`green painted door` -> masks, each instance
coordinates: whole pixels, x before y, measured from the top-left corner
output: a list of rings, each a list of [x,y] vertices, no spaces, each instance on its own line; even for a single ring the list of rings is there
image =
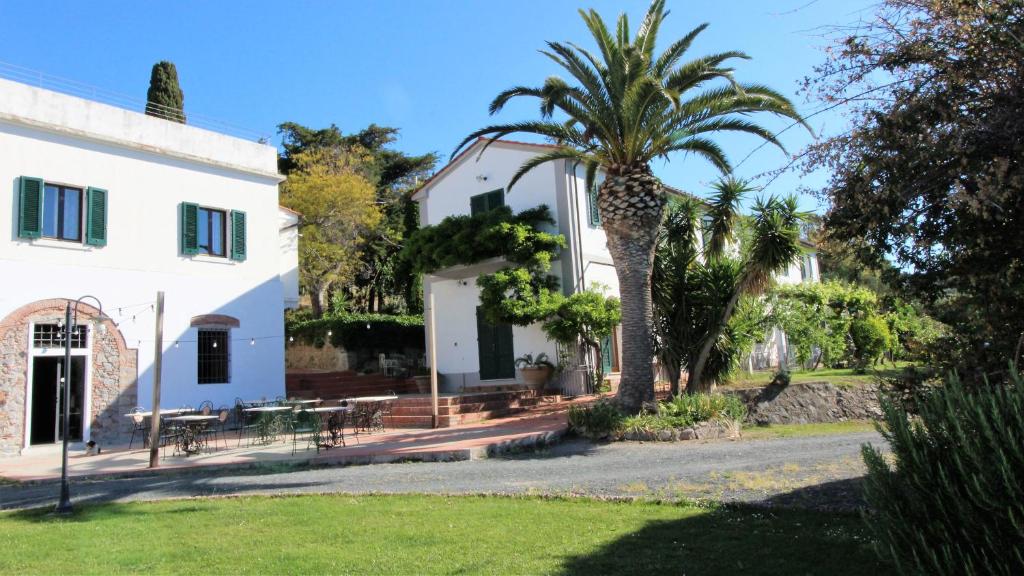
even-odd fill
[[[508,324],[490,324],[485,319],[482,310],[478,307],[476,312],[480,374],[481,380],[488,380],[508,378],[514,378],[515,373],[512,330],[512,326]]]
[[[608,374],[612,372],[613,366],[613,349],[611,335],[604,337],[601,341],[602,369],[604,374]]]

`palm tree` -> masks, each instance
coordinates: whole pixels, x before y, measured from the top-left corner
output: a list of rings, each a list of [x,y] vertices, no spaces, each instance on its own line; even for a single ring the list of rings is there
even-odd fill
[[[704,209],[696,199],[686,198],[672,202],[660,231],[653,268],[652,289],[657,354],[670,373],[673,395],[678,394],[679,371],[684,367],[688,370],[687,392],[703,392],[733,368],[746,342],[750,343],[767,329],[767,315],[759,311],[757,299],[776,275],[786,269],[800,253],[798,229],[804,215],[798,212],[795,199],[771,199],[755,202],[753,218],[740,217],[739,208],[743,196],[753,190],[748,182],[729,177],[716,182],[709,205]],[[738,314],[745,298],[747,303],[744,313]]]
[[[722,149],[709,136],[724,131],[751,133],[782,147],[772,132],[744,118],[750,113],[763,112],[800,120],[791,102],[766,86],[737,83],[727,62],[747,56],[741,52],[729,51],[681,61],[691,44],[707,25],[701,25],[657,55],[655,49],[658,32],[666,14],[663,0],[654,0],[634,37],[625,14],[620,16],[613,34],[595,10],[579,11],[599,49],[596,54],[572,43],[549,42],[543,53],[565,69],[574,83],[550,76],[541,87],[514,87],[499,94],[490,105],[490,113],[497,113],[513,97],[539,98],[541,120],[492,125],[473,132],[453,151],[453,156],[475,139],[487,135],[492,141],[514,133],[532,133],[553,140],[559,146],[524,163],[510,181],[510,188],[527,172],[548,161],[567,160],[585,165],[587,186],[592,186],[600,170],[606,176],[598,191],[598,208],[618,277],[622,304],[623,366],[618,399],[624,409],[633,411],[653,398],[651,276],[654,247],[665,203],[661,182],[651,173],[650,161],[679,152],[702,157],[727,174],[731,167]],[[707,87],[707,83],[724,80],[724,86]]]

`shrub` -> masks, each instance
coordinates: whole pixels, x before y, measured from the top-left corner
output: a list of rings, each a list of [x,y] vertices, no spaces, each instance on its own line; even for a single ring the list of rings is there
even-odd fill
[[[783,368],[774,373],[772,380],[770,384],[775,386],[782,387],[787,387],[791,382],[791,373],[785,368]]]
[[[855,357],[861,367],[875,361],[891,348],[892,337],[887,322],[880,316],[874,314],[853,320],[850,327],[850,335],[855,347]]]
[[[378,314],[345,314],[315,320],[291,321],[286,323],[286,332],[298,341],[322,346],[329,331],[332,345],[349,349],[380,349],[395,350],[405,348],[424,348],[425,335],[422,317]]]
[[[623,416],[616,406],[607,401],[600,401],[590,406],[574,406],[570,407],[568,418],[569,418],[570,429],[583,436],[595,440],[615,438],[621,434],[623,423]]]
[[[654,414],[642,413],[636,415],[625,417],[622,422],[622,428],[623,432],[639,434],[654,432],[676,427],[670,419],[661,417]]]
[[[1010,384],[966,389],[955,375],[946,384],[917,399],[917,416],[908,418],[897,397],[882,395],[884,425],[879,429],[892,449],[894,464],[890,465],[882,453],[867,444],[862,451],[868,470],[864,491],[872,510],[869,522],[877,537],[880,553],[892,559],[902,573],[941,574],[1024,574],[1024,379],[1013,369]]]
[[[684,394],[675,397],[668,401],[659,403],[658,413],[660,417],[670,419],[675,427],[686,427],[701,422],[713,420],[742,421],[746,415],[746,407],[738,397],[732,395],[714,394]]]

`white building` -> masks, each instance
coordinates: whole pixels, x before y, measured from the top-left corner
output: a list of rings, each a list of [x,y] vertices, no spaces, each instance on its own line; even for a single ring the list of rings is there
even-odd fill
[[[59,440],[57,368],[64,352],[61,331],[66,303],[89,294],[77,308],[79,334],[72,336],[71,440],[124,441],[129,422],[123,415],[136,406],[151,407],[155,342],[155,301],[158,290],[166,294],[161,406],[233,405],[236,398],[274,397],[284,393],[284,345],[283,308],[297,303],[297,214],[278,207],[277,153],[273,147],[10,81],[0,79],[0,179],[5,198],[0,204],[0,224],[6,228],[0,247],[0,456]]]
[[[421,226],[436,225],[449,216],[470,214],[475,211],[505,204],[515,213],[544,204],[548,206],[557,225],[546,231],[562,233],[568,245],[553,263],[551,273],[559,278],[565,295],[596,286],[610,295],[618,295],[618,281],[593,197],[586,192],[583,167],[564,160],[546,163],[525,175],[510,192],[506,185],[524,161],[548,150],[551,146],[502,140],[492,143],[481,156],[482,138],[469,147],[425,183],[412,197],[419,202]],[[452,267],[424,277],[425,302],[434,296],[436,321],[437,365],[442,389],[447,391],[522,383],[514,367],[514,359],[526,354],[546,353],[553,361],[557,357],[555,343],[548,340],[538,324],[527,327],[489,325],[478,316],[479,290],[474,280],[481,274],[496,271],[505,264],[501,258],[472,265]],[[807,244],[804,262],[792,266],[779,281],[794,282],[817,278],[816,255],[811,244]],[[620,367],[620,330],[603,344],[605,372],[615,379]]]

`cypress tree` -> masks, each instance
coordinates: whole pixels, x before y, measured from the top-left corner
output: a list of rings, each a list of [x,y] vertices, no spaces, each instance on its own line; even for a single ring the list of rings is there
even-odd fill
[[[179,85],[176,67],[172,62],[161,61],[153,65],[149,89],[147,93],[147,102],[145,110],[145,114],[181,123],[187,123],[183,108],[184,95]]]

